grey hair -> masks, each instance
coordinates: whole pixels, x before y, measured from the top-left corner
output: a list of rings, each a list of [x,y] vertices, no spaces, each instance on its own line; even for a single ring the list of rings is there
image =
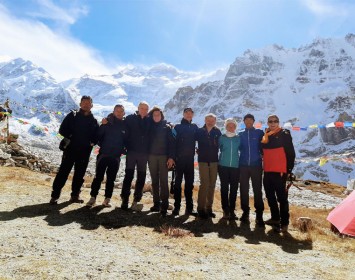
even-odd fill
[[[216,115],[212,113],[209,113],[205,115],[205,119],[209,117],[214,117],[212,118],[217,119]]]
[[[138,105],[138,107],[142,105],[144,105],[148,106],[149,109],[149,104],[145,101],[141,101]]]

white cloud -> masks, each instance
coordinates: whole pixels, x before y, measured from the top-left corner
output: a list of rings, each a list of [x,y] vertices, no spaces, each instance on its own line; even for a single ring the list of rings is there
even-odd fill
[[[63,35],[63,33],[56,33],[47,26],[40,22],[33,19],[21,19],[13,17],[10,13],[4,6],[0,5],[0,55],[15,58],[20,57],[26,60],[29,60],[48,71],[53,77],[60,81],[75,77],[78,77],[86,73],[91,74],[101,74],[110,73],[111,71],[104,63],[97,51],[85,45],[69,35]],[[74,21],[75,17],[66,16],[64,12],[56,19],[60,18],[68,23]],[[43,0],[42,2],[49,5],[54,13],[55,9],[49,1]]]
[[[350,12],[349,8],[355,6],[348,4],[341,4],[340,2],[336,1],[335,2],[323,0],[302,0],[302,2],[311,12],[317,16],[326,17],[345,17],[349,16],[349,12]]]
[[[72,2],[70,2],[72,5],[64,8],[54,4],[51,0],[36,0],[38,6],[36,6],[36,12],[29,12],[29,15],[36,18],[50,19],[51,20],[62,22],[62,23],[73,24],[75,23],[77,19],[83,15],[87,15],[89,9],[85,6],[76,5]]]

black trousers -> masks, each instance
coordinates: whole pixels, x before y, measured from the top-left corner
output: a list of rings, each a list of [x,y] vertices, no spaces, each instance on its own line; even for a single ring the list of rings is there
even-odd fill
[[[187,158],[181,158],[176,161],[176,174],[174,190],[174,205],[175,209],[180,209],[181,205],[181,198],[182,186],[181,188],[183,176],[185,180],[184,195],[185,195],[186,207],[187,210],[193,210],[193,199],[192,194],[193,196],[194,170],[194,157],[189,157]]]
[[[119,169],[120,161],[120,157],[117,158],[105,155],[99,155],[97,159],[96,166],[96,170],[95,177],[92,183],[90,195],[95,198],[98,194],[106,172],[106,179],[105,198],[111,198],[112,196],[114,186],[114,182],[116,178]]]
[[[72,182],[72,189],[71,196],[77,196],[80,194],[82,183],[83,185],[85,173],[88,165],[91,149],[88,153],[79,153],[72,151],[65,151],[63,154],[61,164],[58,172],[54,180],[53,185],[53,189],[51,197],[57,199],[60,197],[61,191],[64,186],[74,165],[74,174]]]
[[[271,214],[271,218],[275,220],[280,220],[280,225],[289,225],[289,208],[288,195],[286,191],[286,182],[287,174],[283,174],[282,177],[280,173],[270,172],[264,172],[264,178],[263,182],[267,200],[270,208]]]
[[[237,193],[238,189],[239,179],[239,168],[229,167],[227,167],[219,165],[218,168],[218,173],[220,178],[221,186],[220,190],[221,192],[221,199],[222,207],[223,211],[227,212],[234,213],[236,206]]]
[[[134,196],[134,200],[138,202],[142,199],[143,189],[145,183],[148,158],[148,154],[142,153],[132,152],[128,152],[126,159],[126,164],[125,175],[122,188],[121,195],[122,199],[128,199],[130,195],[131,191],[131,186],[134,176],[134,171],[137,167],[137,178],[135,186]]]
[[[240,193],[241,207],[244,213],[250,213],[249,200],[249,180],[251,179],[254,197],[254,203],[255,211],[257,215],[262,215],[264,210],[264,205],[262,195],[262,167],[254,166],[248,167],[240,166]]]

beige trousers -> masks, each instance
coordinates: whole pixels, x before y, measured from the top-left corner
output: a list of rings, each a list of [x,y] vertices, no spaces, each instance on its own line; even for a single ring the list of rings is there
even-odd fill
[[[212,212],[212,207],[214,198],[215,186],[217,178],[218,168],[218,162],[208,163],[202,162],[198,162],[199,166],[200,184],[198,195],[198,202],[197,211],[201,211]]]

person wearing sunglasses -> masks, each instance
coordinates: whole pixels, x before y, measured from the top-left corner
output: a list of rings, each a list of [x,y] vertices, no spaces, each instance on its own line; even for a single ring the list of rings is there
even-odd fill
[[[292,174],[292,170],[294,166],[295,158],[295,152],[290,131],[279,126],[279,119],[277,115],[268,115],[268,127],[261,142],[263,151],[264,174],[263,183],[268,204],[270,208],[271,215],[271,219],[265,221],[265,224],[273,226],[274,228],[283,232],[287,232],[289,223],[289,205],[286,187],[286,182],[288,175]]]

